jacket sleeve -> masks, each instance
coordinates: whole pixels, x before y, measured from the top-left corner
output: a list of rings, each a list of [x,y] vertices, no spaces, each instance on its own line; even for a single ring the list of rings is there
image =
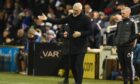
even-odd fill
[[[131,29],[131,35],[129,41],[130,42],[132,42],[140,36],[136,33],[137,29],[135,26],[134,22],[132,22]]]
[[[79,31],[81,32],[81,36],[88,36],[92,34],[92,27],[90,19],[89,18],[85,20],[85,28],[87,28],[87,30],[85,31]]]
[[[49,18],[44,22],[50,22],[54,24],[64,24],[68,22],[69,18],[69,16],[68,16],[64,18],[59,18],[53,19]]]

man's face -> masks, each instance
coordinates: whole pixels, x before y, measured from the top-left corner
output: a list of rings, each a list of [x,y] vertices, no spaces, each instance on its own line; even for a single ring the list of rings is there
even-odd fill
[[[23,37],[24,35],[24,30],[20,29],[17,31],[17,36],[19,37]]]
[[[93,15],[93,19],[98,19],[99,17],[99,13],[97,12],[93,12],[92,15]]]
[[[78,7],[73,7],[73,16],[76,17],[81,14],[81,13],[82,9],[81,11]]]
[[[89,5],[85,5],[84,7],[84,11],[87,12],[91,12],[90,9],[91,9]]]
[[[121,13],[123,19],[128,18],[129,18],[130,14],[130,11],[126,10],[122,10]]]
[[[8,31],[4,31],[3,33],[3,37],[7,37],[9,34],[9,32]]]

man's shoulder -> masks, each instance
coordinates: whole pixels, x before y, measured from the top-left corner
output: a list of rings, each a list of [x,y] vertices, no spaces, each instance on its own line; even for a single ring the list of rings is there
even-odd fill
[[[82,14],[82,16],[89,19],[90,17],[84,14]]]
[[[86,15],[84,14],[83,13],[82,17],[84,20],[85,21],[92,21],[89,19],[91,18]]]

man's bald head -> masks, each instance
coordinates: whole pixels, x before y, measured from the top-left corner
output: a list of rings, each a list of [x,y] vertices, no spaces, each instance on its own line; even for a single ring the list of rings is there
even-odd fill
[[[73,5],[73,9],[83,10],[81,9],[83,8],[81,3],[78,2]]]
[[[73,16],[75,17],[81,14],[83,7],[81,3],[78,2],[74,4],[73,7]]]
[[[129,7],[125,7],[123,8],[122,8],[121,12],[127,11],[125,12],[131,13],[131,9]]]

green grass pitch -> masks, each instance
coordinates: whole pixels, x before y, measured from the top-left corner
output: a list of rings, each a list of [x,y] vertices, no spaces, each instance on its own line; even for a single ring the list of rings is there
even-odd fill
[[[18,74],[12,73],[8,73],[0,72],[0,84],[57,84],[63,80],[63,78],[61,77],[47,76],[26,76]],[[83,82],[83,84],[123,84],[123,82],[121,81],[102,80],[88,79],[84,79]],[[73,78],[70,78],[70,84],[74,84],[74,82]],[[140,84],[140,81],[135,81],[135,83],[133,84]]]

